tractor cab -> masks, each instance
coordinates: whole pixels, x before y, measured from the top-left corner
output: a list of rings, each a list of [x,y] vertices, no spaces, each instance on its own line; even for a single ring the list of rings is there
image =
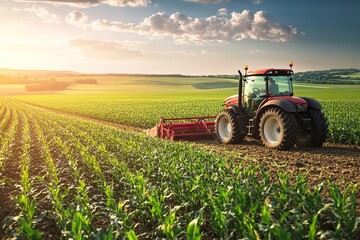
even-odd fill
[[[244,85],[242,94],[244,99],[244,104],[245,112],[250,115],[255,114],[258,108],[264,100],[270,97],[275,98],[281,96],[293,96],[292,77],[293,71],[288,69],[262,69],[257,71],[248,72],[245,76],[244,81]]]

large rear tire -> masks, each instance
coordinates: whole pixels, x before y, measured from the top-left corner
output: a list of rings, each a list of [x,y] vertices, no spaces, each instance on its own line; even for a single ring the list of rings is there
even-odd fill
[[[311,118],[311,129],[309,130],[298,130],[296,138],[296,145],[300,147],[320,147],[325,143],[327,135],[328,130],[327,129],[327,125],[326,120],[321,110],[317,109],[309,109],[309,114]]]
[[[241,142],[244,137],[241,133],[240,128],[238,121],[237,116],[233,110],[231,109],[226,109],[222,111],[221,111],[218,116],[217,116],[215,125],[216,133],[218,140],[222,143],[233,144]]]
[[[271,108],[264,113],[261,118],[260,123],[260,136],[263,143],[267,148],[277,149],[282,150],[286,150],[292,147],[295,143],[295,137],[296,124],[294,115],[283,110],[279,108]]]

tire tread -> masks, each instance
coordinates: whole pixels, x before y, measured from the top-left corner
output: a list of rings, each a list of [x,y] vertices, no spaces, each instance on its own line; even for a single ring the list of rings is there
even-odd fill
[[[241,134],[240,127],[238,122],[236,113],[231,109],[223,109],[218,115],[216,119],[216,134],[219,141],[225,143],[231,144],[235,144],[239,143],[243,140],[244,136]],[[218,123],[221,117],[227,117],[230,121],[232,128],[232,133],[233,133],[229,141],[226,142],[222,141],[221,137],[219,135],[217,130],[218,128]]]

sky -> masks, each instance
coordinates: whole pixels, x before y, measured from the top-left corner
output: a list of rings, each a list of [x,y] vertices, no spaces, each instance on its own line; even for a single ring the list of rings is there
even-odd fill
[[[360,68],[360,0],[304,0],[300,1],[282,0],[10,0],[0,0],[0,67],[18,69],[67,70],[88,73],[123,73],[200,75],[217,74],[234,74],[246,64],[252,69],[265,68],[287,68],[290,60],[294,61],[294,71],[322,70],[336,68]]]

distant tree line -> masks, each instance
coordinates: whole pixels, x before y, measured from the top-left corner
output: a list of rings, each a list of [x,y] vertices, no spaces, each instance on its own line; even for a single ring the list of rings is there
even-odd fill
[[[238,79],[239,77],[239,75],[206,75],[205,77],[215,78],[228,79]]]
[[[185,78],[200,77],[196,75],[191,75],[173,74],[136,74],[118,73],[105,73],[103,74],[99,74],[102,76],[116,76],[127,77],[125,76],[134,77],[181,77]]]
[[[43,81],[39,82],[35,84],[29,84],[25,86],[25,90],[28,91],[61,91],[65,90],[70,86],[74,84],[97,84],[97,80],[93,79],[77,79],[73,81],[59,81],[52,79],[53,80]]]
[[[330,69],[332,70],[315,71],[311,71],[295,73],[293,77],[294,81],[297,82],[309,83],[318,84],[341,84],[356,85],[360,85],[360,69]],[[216,78],[229,79],[238,79],[240,75],[206,75],[206,77]]]
[[[26,91],[61,91],[66,89],[71,85],[69,82],[59,81],[46,81],[48,82],[43,82],[36,84],[26,85],[25,88]]]
[[[294,77],[294,81],[299,82],[309,83],[324,84],[340,84],[359,85],[360,83],[360,70],[358,69],[330,69],[332,70],[315,71],[311,71],[295,73],[293,79]]]
[[[97,84],[97,80],[95,79],[76,79],[76,80],[72,82],[75,84]]]

